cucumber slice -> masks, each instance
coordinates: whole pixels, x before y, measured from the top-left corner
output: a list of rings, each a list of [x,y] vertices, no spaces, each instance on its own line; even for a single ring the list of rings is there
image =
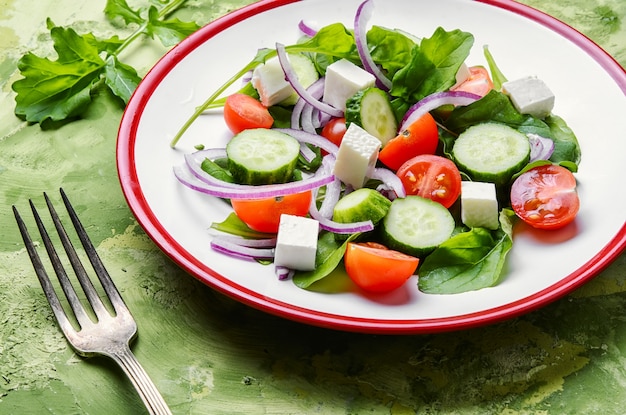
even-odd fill
[[[284,183],[291,179],[297,162],[300,150],[300,144],[296,139],[284,133],[275,130],[258,128],[245,130],[234,136],[226,146],[228,161],[228,167],[236,183],[256,185],[263,184]]]
[[[383,230],[382,235],[384,243],[390,248],[417,257],[422,257],[430,253],[439,245],[451,237],[455,227],[455,222],[451,213],[441,204],[426,198],[411,195],[404,198],[398,198],[393,201],[387,214],[383,220]]]
[[[347,100],[345,116],[347,124],[354,122],[372,135],[379,139],[384,147],[388,141],[397,135],[398,124],[387,93],[375,87],[370,87],[358,92]]]
[[[485,123],[472,126],[458,136],[453,146],[452,155],[456,162],[458,167],[476,181],[492,182],[499,186],[507,184],[513,175],[519,171],[529,162],[530,154],[530,145],[527,137],[518,131],[504,124],[492,123]]]
[[[369,220],[376,224],[386,215],[391,204],[390,200],[375,190],[368,188],[361,188],[348,194],[340,199],[336,204],[333,211],[333,219],[338,222],[343,223],[350,223]]]

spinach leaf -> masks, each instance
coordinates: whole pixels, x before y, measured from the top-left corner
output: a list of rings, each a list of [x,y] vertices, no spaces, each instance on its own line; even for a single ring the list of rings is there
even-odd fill
[[[271,234],[260,232],[253,230],[246,225],[235,213],[231,213],[223,222],[214,222],[211,224],[211,228],[216,230],[222,232],[251,239],[262,239],[275,237],[275,234]]]
[[[306,289],[316,282],[322,279],[332,273],[342,260],[346,250],[347,244],[357,238],[360,234],[353,234],[343,242],[336,240],[334,234],[330,232],[325,232],[320,235],[317,247],[315,270],[309,271],[297,271],[293,277],[293,282],[300,288]]]
[[[452,294],[481,289],[492,286],[499,282],[504,266],[506,257],[512,246],[512,228],[511,217],[515,215],[507,208],[500,213],[500,228],[493,232],[484,228],[473,228],[466,232],[458,233],[442,244],[428,256],[424,260],[418,271],[418,286],[421,291],[430,294]]]
[[[443,91],[454,85],[456,81],[456,73],[467,57],[473,44],[474,39],[471,34],[457,29],[449,32],[438,27],[432,36],[421,41],[420,45],[413,48],[410,62],[397,72],[393,78],[393,85],[390,92],[393,96],[401,98],[407,102],[415,102],[435,92]]]
[[[367,40],[373,60],[382,66],[387,73],[386,76],[392,79],[395,73],[407,65],[411,60],[412,50],[417,44],[407,36],[396,30],[392,30],[377,26],[373,26],[367,33]]]
[[[565,162],[571,162],[565,166],[572,170],[571,163],[577,166],[580,162],[581,158],[581,150],[577,138],[573,132],[562,118],[553,114],[546,117],[545,121],[552,133],[552,137],[555,145],[554,151],[550,158],[550,161],[563,164]]]

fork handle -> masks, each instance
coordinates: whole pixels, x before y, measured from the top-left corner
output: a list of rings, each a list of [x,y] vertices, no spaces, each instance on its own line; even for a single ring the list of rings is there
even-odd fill
[[[171,415],[172,413],[167,404],[151,379],[134,355],[128,345],[122,344],[116,352],[111,354],[110,357],[117,362],[127,375],[133,384],[150,414],[159,415]]]

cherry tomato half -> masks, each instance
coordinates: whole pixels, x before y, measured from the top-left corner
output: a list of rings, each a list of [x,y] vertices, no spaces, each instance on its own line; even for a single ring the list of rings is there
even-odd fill
[[[344,263],[347,274],[357,286],[366,291],[379,293],[391,291],[403,285],[415,272],[419,263],[419,259],[394,250],[390,250],[383,245],[371,242],[363,243],[349,242],[344,257]]]
[[[402,164],[413,157],[422,154],[434,154],[437,148],[438,142],[438,127],[433,117],[429,114],[425,114],[407,127],[404,131],[402,131],[394,138],[389,141],[382,149],[379,154],[379,160],[388,167],[393,170],[399,169]]]
[[[224,106],[224,119],[229,129],[235,134],[247,129],[260,128],[271,128],[273,124],[274,120],[266,107],[260,102],[254,98],[246,94],[236,93],[227,97]]]
[[[284,196],[259,199],[231,199],[231,204],[238,217],[252,229],[260,232],[273,233],[278,232],[280,217],[283,213],[298,216],[304,216],[308,213],[312,197],[311,190]]]
[[[483,66],[474,66],[469,68],[470,76],[458,86],[451,88],[454,91],[463,91],[473,93],[484,97],[494,86],[489,73]]]
[[[346,124],[345,118],[333,118],[322,128],[321,135],[336,145],[339,146],[347,129]]]
[[[580,203],[576,188],[576,180],[573,174],[566,168],[556,165],[542,165],[534,168],[520,175],[514,182],[511,189],[511,205],[514,211],[523,221],[536,228],[545,229],[558,229],[568,224],[574,220],[578,212]]]
[[[461,175],[456,165],[450,160],[444,157],[429,154],[425,154],[414,157],[403,164],[398,170],[396,174],[401,180],[408,195],[417,195],[438,202],[448,209],[458,198],[461,191]]]

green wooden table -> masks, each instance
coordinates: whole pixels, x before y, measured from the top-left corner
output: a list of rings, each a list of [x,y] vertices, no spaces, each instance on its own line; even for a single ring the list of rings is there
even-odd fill
[[[80,32],[92,31],[104,35],[116,31],[103,19],[104,0],[0,0],[0,414],[135,414],[144,411],[142,403],[123,374],[106,359],[82,360],[72,352],[56,325],[25,252],[10,209],[14,203],[26,210],[29,197],[40,201],[44,191],[55,195],[60,186],[69,194],[109,270],[139,322],[139,338],[133,348],[176,414],[345,414],[368,413],[411,414],[623,414],[626,400],[626,255],[622,255],[598,277],[570,295],[542,309],[506,322],[461,332],[413,336],[380,336],[338,332],[294,323],[258,311],[220,295],[184,273],[159,250],[136,223],[119,188],[115,163],[115,140],[122,109],[104,89],[98,91],[94,103],[81,120],[48,130],[22,122],[13,113],[15,104],[11,84],[20,77],[15,63],[27,50],[49,55],[51,49],[45,23],[47,16],[58,25],[70,25]],[[626,66],[626,2],[621,0],[522,1],[568,23],[590,37]],[[222,0],[192,2],[176,16],[203,24],[250,1]],[[146,40],[127,52],[127,59],[144,74],[166,49]]]

